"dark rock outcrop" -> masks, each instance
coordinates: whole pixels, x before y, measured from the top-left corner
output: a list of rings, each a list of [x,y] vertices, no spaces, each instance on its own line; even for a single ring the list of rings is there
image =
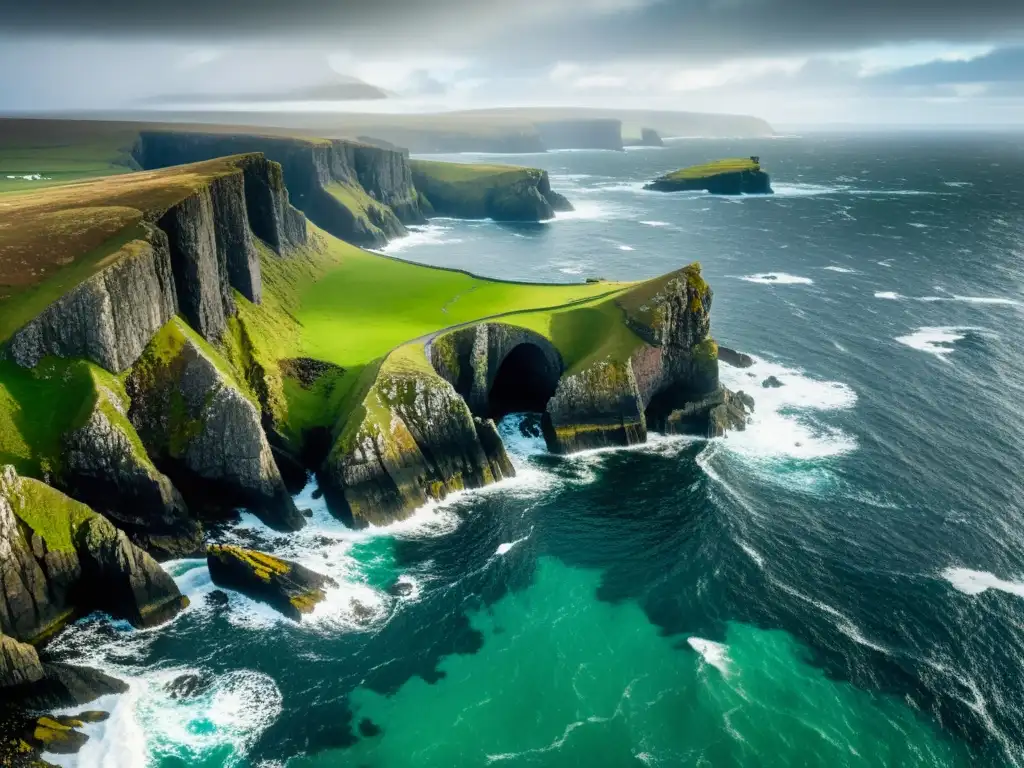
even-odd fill
[[[650,428],[667,434],[694,434],[711,438],[724,436],[728,430],[744,431],[749,420],[749,412],[753,407],[753,400],[742,392],[734,393],[720,386],[715,391],[700,399],[685,403],[680,407],[667,412],[653,413],[648,422]]]
[[[430,500],[441,500],[453,491],[482,487],[513,474],[512,466],[493,427],[475,421],[472,412],[450,383],[426,369],[409,370],[387,360],[360,405],[349,417],[319,474],[331,512],[356,525],[387,523],[405,517]]]
[[[779,388],[784,386],[783,382],[773,375],[763,380],[761,386],[764,388]]]
[[[299,530],[305,523],[286,489],[261,424],[260,411],[216,361],[212,351],[206,352],[185,326],[176,319],[157,336],[129,375],[125,385],[132,402],[128,414],[148,453],[186,494],[190,508],[218,514],[237,506],[247,506],[271,526],[280,530]]]
[[[680,178],[672,174],[660,177],[645,185],[644,190],[668,192],[687,191],[705,191],[712,194],[732,196],[746,194],[772,194],[769,174],[761,170],[743,170],[733,172],[717,173],[691,178]]]
[[[42,711],[71,707],[84,706],[104,696],[125,693],[129,686],[122,681],[93,668],[60,663],[43,663],[43,678],[28,685],[9,689],[5,692],[13,702],[26,709]]]
[[[151,626],[169,619],[188,604],[171,579],[149,555],[134,545],[106,519],[41,482],[18,476],[11,466],[0,469],[0,587],[5,598],[0,602],[0,632],[17,640],[33,642],[44,640],[69,620],[90,610],[103,610],[141,626]]]
[[[654,147],[663,147],[664,143],[658,132],[654,129],[644,127],[641,131],[641,137],[629,139],[624,141],[625,146]]]
[[[719,360],[735,368],[748,368],[754,365],[754,359],[749,355],[721,345],[719,345],[718,350]]]
[[[302,615],[312,612],[316,605],[325,598],[325,588],[339,586],[333,579],[314,572],[296,563],[271,556],[265,553],[233,546],[214,545],[208,548],[207,559],[211,577],[215,583],[226,588],[238,590],[256,599],[267,603],[289,618],[298,621]]]
[[[537,122],[535,126],[546,149],[588,149],[623,150],[622,135],[622,124],[620,120],[607,118],[578,118]]]

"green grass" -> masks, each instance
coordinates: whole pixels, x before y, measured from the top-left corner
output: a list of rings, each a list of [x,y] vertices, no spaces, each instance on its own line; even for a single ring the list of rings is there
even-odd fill
[[[371,254],[329,237],[329,251],[336,255],[339,265],[300,292],[296,319],[302,327],[301,354],[349,368],[367,364],[403,343],[447,327],[505,313],[555,306],[605,295],[622,288],[623,284],[607,283],[563,285],[534,285],[492,281],[458,272],[424,267]]]
[[[154,221],[164,212],[216,178],[239,173],[240,156],[166,169],[92,180],[13,195],[5,195],[0,204],[0,342],[69,290],[114,261],[131,256],[146,246],[142,241],[141,219]]]
[[[495,176],[508,175],[517,177],[528,171],[536,172],[535,169],[499,164],[476,164],[421,160],[417,159],[409,161],[415,173],[421,173],[439,181],[451,184],[472,183],[483,181],[493,182]]]
[[[85,505],[75,501],[42,482],[29,478],[20,478],[21,494],[12,494],[11,500],[14,513],[30,528],[42,538],[50,550],[68,553],[75,552],[74,537],[79,527],[97,514]]]
[[[686,180],[699,179],[722,174],[749,171],[760,171],[760,165],[748,158],[730,158],[717,160],[681,169],[661,177],[669,180]]]

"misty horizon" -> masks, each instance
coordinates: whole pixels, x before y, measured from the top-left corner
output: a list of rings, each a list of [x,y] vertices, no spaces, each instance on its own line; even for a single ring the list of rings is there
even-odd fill
[[[150,2],[89,4],[53,1],[7,5],[0,13],[0,112],[18,113],[215,111],[429,113],[503,107],[593,107],[752,115],[768,121],[777,131],[809,126],[1008,126],[1024,124],[1024,5],[1005,1],[847,4],[781,0],[681,3],[652,0],[606,0],[581,6],[564,2],[524,2],[514,8],[449,1],[426,9],[414,3],[338,3],[326,8],[312,2],[246,4],[185,2],[171,8]]]

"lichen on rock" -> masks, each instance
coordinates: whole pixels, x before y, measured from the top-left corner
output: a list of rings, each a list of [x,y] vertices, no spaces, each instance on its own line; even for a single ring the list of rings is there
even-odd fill
[[[289,618],[298,621],[302,615],[310,613],[326,596],[325,589],[339,586],[334,580],[295,563],[261,552],[228,545],[211,545],[206,554],[211,576],[215,584],[240,591],[256,599],[266,602]]]
[[[288,494],[261,425],[260,412],[213,349],[206,346],[179,320],[174,320],[157,335],[125,381],[131,404],[128,414],[150,456],[192,497],[188,501],[193,509],[222,512],[237,506],[248,506],[270,526],[283,530],[298,530],[306,523]]]
[[[0,468],[0,584],[6,599],[0,603],[0,632],[18,640],[41,642],[77,615],[96,609],[105,610],[138,626],[150,626],[169,619],[188,604],[174,583],[153,558],[134,545],[105,518],[40,481],[19,477],[11,466]]]
[[[413,344],[395,351],[385,362],[360,403],[347,418],[320,474],[331,511],[357,524],[388,522],[405,517],[430,500],[440,500],[456,490],[482,487],[515,473],[499,439],[496,444],[487,424],[478,425],[470,409],[454,387],[431,368],[420,345]],[[481,432],[488,447],[481,444]]]

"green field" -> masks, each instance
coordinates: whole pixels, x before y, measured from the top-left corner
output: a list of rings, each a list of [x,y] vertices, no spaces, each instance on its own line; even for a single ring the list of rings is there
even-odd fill
[[[746,158],[729,158],[712,161],[703,164],[687,167],[665,175],[663,178],[669,180],[685,180],[700,179],[722,174],[749,171],[760,171],[760,163],[755,163],[750,157]]]
[[[509,174],[521,175],[525,169],[523,167],[498,164],[483,164],[457,163],[422,160],[417,159],[410,161],[414,171],[428,175],[434,179],[450,184],[473,183],[484,181],[493,182],[494,177]]]

